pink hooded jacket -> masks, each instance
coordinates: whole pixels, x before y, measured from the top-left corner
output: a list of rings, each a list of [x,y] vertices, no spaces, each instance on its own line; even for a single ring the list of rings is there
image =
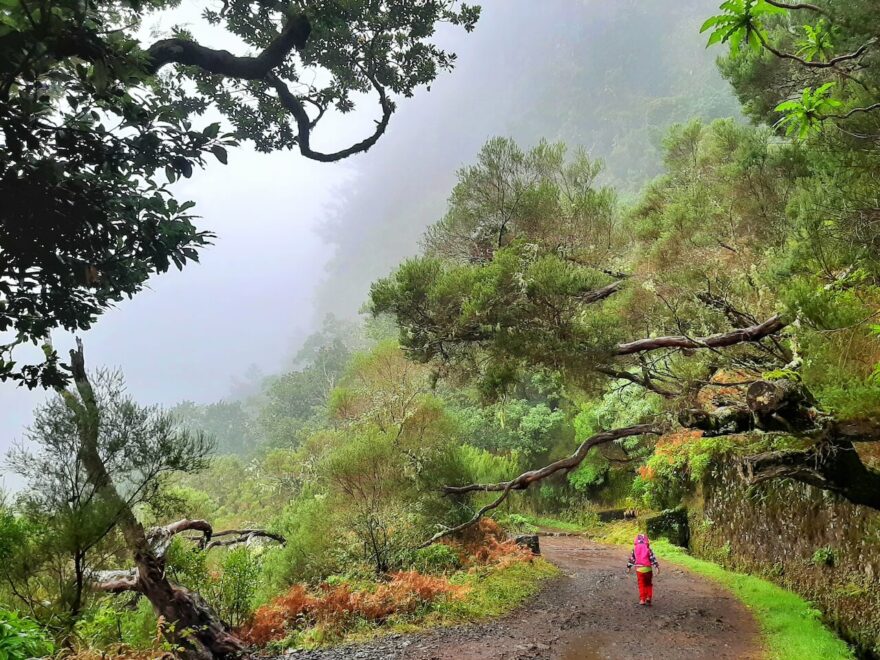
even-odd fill
[[[638,568],[642,568],[659,567],[656,557],[651,549],[649,540],[646,534],[640,534],[637,535],[627,568],[631,568],[634,564]]]

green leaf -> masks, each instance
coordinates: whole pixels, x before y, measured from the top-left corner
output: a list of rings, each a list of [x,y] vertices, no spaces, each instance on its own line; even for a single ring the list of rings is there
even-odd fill
[[[219,162],[225,165],[228,161],[227,152],[225,148],[219,145],[215,145],[210,149]]]

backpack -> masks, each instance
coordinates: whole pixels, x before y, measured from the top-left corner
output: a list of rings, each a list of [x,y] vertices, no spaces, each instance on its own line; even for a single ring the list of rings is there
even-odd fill
[[[641,534],[637,536],[634,547],[635,562],[637,566],[651,566],[650,555],[651,554],[649,542],[647,536]]]

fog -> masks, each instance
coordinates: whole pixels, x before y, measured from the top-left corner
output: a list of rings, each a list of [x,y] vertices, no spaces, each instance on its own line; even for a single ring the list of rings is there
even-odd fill
[[[440,217],[458,168],[471,162],[482,144],[493,135],[510,135],[528,146],[542,137],[584,146],[608,164],[606,179],[628,194],[660,170],[657,146],[666,126],[695,116],[714,117],[735,114],[737,106],[717,72],[698,25],[717,7],[717,0],[542,0],[485,0],[483,15],[473,34],[444,27],[437,39],[459,54],[457,67],[411,99],[401,99],[386,136],[368,153],[337,164],[315,164],[292,153],[258,154],[245,147],[230,153],[229,166],[213,164],[176,188],[181,198],[196,200],[200,226],[218,234],[214,246],[203,251],[201,263],[154,278],[144,292],[107,313],[83,337],[90,366],[118,366],[125,374],[132,394],[141,402],[170,405],[185,399],[203,403],[229,396],[234,382],[255,369],[265,374],[279,371],[326,312],[353,317],[363,303],[371,281],[388,273],[401,259],[416,252],[423,229]],[[20,437],[43,393],[19,389],[9,383],[0,385],[0,452]],[[368,100],[351,117],[330,117],[314,136],[316,147],[328,148],[358,140],[369,131],[377,110]],[[57,349],[67,351],[73,338],[60,333],[53,338]],[[198,14],[190,4],[182,10]]]

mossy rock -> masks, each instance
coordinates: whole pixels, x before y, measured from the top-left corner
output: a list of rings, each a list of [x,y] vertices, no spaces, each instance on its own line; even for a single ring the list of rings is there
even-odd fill
[[[646,524],[646,530],[650,539],[663,537],[673,544],[685,548],[689,547],[690,535],[687,510],[684,506],[673,509],[668,509],[657,515],[647,519]]]

